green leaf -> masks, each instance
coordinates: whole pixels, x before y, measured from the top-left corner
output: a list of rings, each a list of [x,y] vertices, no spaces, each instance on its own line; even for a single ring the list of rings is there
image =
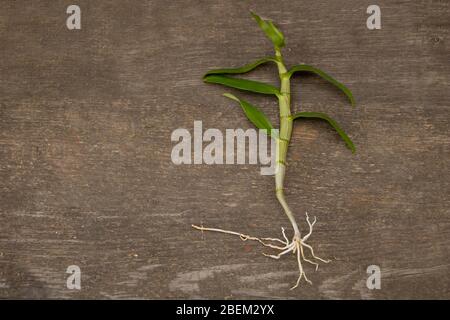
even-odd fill
[[[346,86],[339,82],[329,75],[323,71],[319,69],[309,65],[302,64],[300,65],[296,65],[291,68],[287,73],[290,78],[295,72],[310,72],[320,76],[321,77],[327,81],[328,81],[334,85],[342,91],[349,99],[353,107],[354,105],[355,107],[355,101],[352,93]]]
[[[354,153],[356,152],[356,149],[352,141],[348,136],[341,128],[336,121],[326,114],[325,113],[313,112],[301,112],[294,114],[292,117],[293,120],[300,118],[306,118],[321,119],[327,121],[338,133],[345,142],[348,148]]]
[[[230,87],[257,93],[280,95],[279,90],[275,87],[271,85],[251,80],[241,79],[228,77],[223,75],[209,75],[204,77],[204,81],[208,83],[212,83],[221,84]]]
[[[214,69],[207,72],[204,76],[204,77],[209,75],[216,74],[241,74],[246,73],[254,69],[260,65],[269,62],[276,62],[276,59],[272,57],[266,57],[241,67],[237,68],[230,68]]]
[[[271,40],[275,47],[279,49],[280,48],[284,47],[285,43],[284,40],[284,36],[270,20],[265,20],[260,17],[256,14],[252,12],[251,13],[251,14],[256,21],[260,27],[265,33],[267,37]]]
[[[256,107],[244,100],[240,99],[233,95],[225,92],[224,96],[236,101],[240,104],[244,112],[249,120],[258,128],[267,130],[267,135],[271,136],[271,130],[273,127],[269,119],[265,115],[265,114]]]

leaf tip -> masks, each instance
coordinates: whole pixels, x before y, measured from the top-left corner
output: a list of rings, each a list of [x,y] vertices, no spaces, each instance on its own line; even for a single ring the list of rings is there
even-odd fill
[[[250,13],[253,18],[257,20],[258,19],[262,19],[252,10],[250,10]]]
[[[208,74],[208,73],[204,75],[203,80],[206,83],[214,83],[215,75],[211,74]],[[211,81],[212,80],[214,81]]]
[[[239,102],[239,99],[235,96],[232,94],[228,93],[224,93],[223,96],[228,98]]]
[[[280,30],[275,26],[271,20],[267,20],[262,18],[258,15],[252,11],[250,9],[250,12],[252,16],[266,35],[271,41],[275,47],[275,48],[279,49],[285,46],[284,37],[284,36]]]

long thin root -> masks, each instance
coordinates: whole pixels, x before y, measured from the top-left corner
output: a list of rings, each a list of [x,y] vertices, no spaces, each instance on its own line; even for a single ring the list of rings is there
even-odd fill
[[[230,234],[239,236],[242,241],[253,240],[253,241],[257,241],[263,245],[264,246],[279,250],[283,250],[287,247],[287,243],[280,239],[272,238],[259,238],[240,233],[232,231],[215,228],[207,228],[202,226],[192,225],[192,227],[203,232],[204,231],[220,232],[221,233]],[[285,247],[280,247],[266,242],[268,241],[277,242],[279,242],[285,245]]]

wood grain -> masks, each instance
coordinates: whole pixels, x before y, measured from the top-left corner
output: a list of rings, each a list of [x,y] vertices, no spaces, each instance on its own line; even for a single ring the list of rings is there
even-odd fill
[[[376,1],[382,12],[382,30],[369,31],[366,27],[366,8],[375,1],[217,1],[78,1],[82,11],[82,31],[68,31],[65,25],[67,1],[1,1],[0,36],[0,298],[228,298],[351,299],[450,298],[450,123],[449,2],[444,0]],[[280,228],[289,225],[274,197],[274,178],[261,176],[257,165],[174,165],[171,161],[171,132],[178,127],[192,130],[194,120],[202,120],[205,128],[251,128],[240,109],[221,96],[223,87],[201,83],[201,75],[210,68],[239,66],[271,53],[271,46],[249,16],[249,8],[277,22],[287,39],[285,58],[288,64],[308,63],[325,70],[350,87],[358,101],[355,109],[331,86],[314,77],[294,78],[294,110],[326,112],[335,117],[357,145],[358,153],[353,156],[327,124],[311,121],[297,122],[288,158],[287,197],[305,231],[304,211],[319,218],[311,240],[319,255],[335,259],[315,272],[308,270],[313,286],[304,284],[295,291],[286,290],[296,281],[296,265],[293,256],[275,262],[261,255],[262,247],[231,236],[193,232],[191,223],[236,230],[259,236],[279,236]],[[240,94],[260,107],[275,123],[277,119],[276,101],[268,97]],[[66,289],[66,267],[79,264],[82,272],[82,290]],[[367,265],[381,266],[382,290],[370,290],[365,286]],[[263,66],[249,77],[276,83],[275,69]]]

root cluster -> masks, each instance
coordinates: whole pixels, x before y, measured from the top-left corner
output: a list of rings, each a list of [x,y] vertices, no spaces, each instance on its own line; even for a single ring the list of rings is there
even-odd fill
[[[316,216],[312,222],[311,222],[307,213],[306,214],[306,220],[309,227],[309,231],[305,236],[301,237],[300,234],[295,234],[290,242],[283,227],[282,232],[283,239],[275,238],[259,238],[232,231],[214,228],[207,228],[202,226],[192,225],[192,227],[203,232],[204,231],[218,232],[222,233],[235,235],[239,236],[242,241],[252,240],[258,242],[264,246],[279,251],[279,254],[269,254],[263,253],[263,255],[274,259],[279,259],[284,255],[291,253],[295,255],[298,263],[299,275],[295,284],[291,289],[295,289],[299,285],[302,278],[308,283],[312,283],[306,276],[302,262],[306,262],[314,265],[316,270],[318,269],[319,265],[318,261],[329,264],[330,260],[323,259],[315,255],[313,248],[306,242],[312,233],[314,224],[316,223]],[[309,251],[310,258],[305,256],[305,251]]]

